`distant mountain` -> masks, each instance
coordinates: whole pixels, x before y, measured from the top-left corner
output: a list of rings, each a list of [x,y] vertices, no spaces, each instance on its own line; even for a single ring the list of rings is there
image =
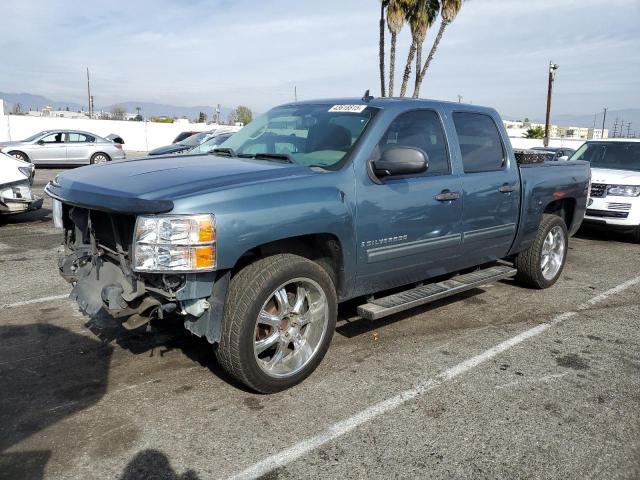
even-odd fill
[[[213,120],[215,113],[215,106],[179,106],[147,102],[126,101],[115,104],[103,106],[95,106],[96,111],[103,110],[109,112],[114,106],[121,106],[129,113],[136,113],[136,107],[140,107],[142,115],[147,117],[156,116],[166,116],[179,118],[184,116],[189,119],[197,118],[200,112],[207,114],[209,120]],[[43,96],[26,93],[12,93],[0,92],[0,98],[6,102],[11,112],[19,103],[21,111],[36,110],[40,110],[48,106],[61,110],[68,108],[72,111],[86,110],[86,106],[78,103],[53,100]],[[221,111],[220,115],[222,120],[226,120],[232,109],[227,107],[221,107]]]
[[[210,121],[214,118],[215,112],[215,107],[211,106],[178,106],[146,102],[127,101],[102,107],[100,108],[106,111],[110,111],[114,106],[120,106],[130,113],[136,113],[136,107],[140,107],[142,115],[147,117],[156,116],[167,116],[180,118],[184,116],[189,119],[197,118],[200,112],[204,112]],[[226,120],[233,109],[222,106],[220,115],[222,120]]]
[[[640,108],[629,108],[631,109],[611,110],[607,110],[605,128],[610,129],[610,135],[612,135],[616,119],[618,119],[618,125],[624,124],[623,132],[626,136],[627,130],[627,124],[631,121],[630,132],[633,136],[634,131],[640,137]],[[552,123],[561,126],[571,126],[592,128],[594,124],[594,114],[584,114],[580,115],[572,114],[561,114],[559,115],[552,115]],[[595,115],[595,124],[596,128],[602,128],[603,114],[602,111]],[[530,120],[535,123],[544,123],[545,119],[538,117],[530,117]],[[516,120],[522,120],[522,118],[516,118],[512,116],[505,117]],[[620,131],[620,125],[617,130]]]
[[[51,106],[56,109],[65,110],[68,106],[69,110],[76,111],[81,110],[87,106],[72,102],[56,101],[40,95],[35,95],[27,93],[10,93],[0,92],[0,98],[6,101],[12,109],[19,104],[22,112],[30,110],[41,110],[47,106]]]

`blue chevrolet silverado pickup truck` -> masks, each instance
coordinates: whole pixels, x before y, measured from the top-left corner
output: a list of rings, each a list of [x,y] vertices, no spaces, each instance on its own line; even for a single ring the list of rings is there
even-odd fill
[[[152,320],[182,317],[186,329],[214,344],[218,361],[232,376],[258,392],[276,392],[304,380],[322,361],[333,335],[339,302],[360,297],[359,315],[371,321],[512,275],[532,288],[553,286],[564,269],[569,239],[583,221],[590,184],[590,168],[584,161],[518,164],[497,111],[473,105],[413,99],[371,98],[297,102],[276,107],[248,125],[210,154],[133,160],[86,167],[60,174],[45,189],[54,200],[54,221],[64,232],[65,253],[59,259],[60,274],[73,285],[72,296],[88,316],[105,311],[133,330]]]

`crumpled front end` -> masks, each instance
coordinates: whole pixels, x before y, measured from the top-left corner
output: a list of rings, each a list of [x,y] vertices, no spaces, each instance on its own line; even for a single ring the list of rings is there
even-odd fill
[[[205,336],[212,343],[219,339],[219,326],[224,300],[224,294],[219,301],[214,291],[226,285],[219,272],[177,273],[144,273],[134,271],[132,260],[136,215],[108,212],[66,204],[54,199],[54,213],[56,224],[64,229],[64,252],[59,259],[60,275],[73,285],[71,296],[86,315],[93,316],[102,311],[121,321],[125,328],[132,329],[141,327],[154,319],[163,319],[172,314],[182,316],[187,329],[199,336]]]
[[[30,178],[25,180],[0,185],[0,214],[15,214],[40,209],[43,203],[43,198],[35,196],[32,191]]]

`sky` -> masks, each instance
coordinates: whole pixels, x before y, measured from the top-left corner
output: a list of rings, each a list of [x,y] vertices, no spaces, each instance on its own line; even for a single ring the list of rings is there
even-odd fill
[[[362,95],[368,87],[375,96],[379,95],[378,58],[379,0],[109,0],[4,0],[0,1],[2,67],[0,71],[0,91],[39,94],[58,101],[86,103],[86,66],[90,69],[96,106],[131,100],[180,105],[247,105],[258,112],[294,99],[294,86],[300,99]],[[554,112],[561,114],[586,114],[608,109],[640,108],[640,0],[466,0],[459,16],[447,29],[420,93],[423,97],[455,101],[460,94],[466,102],[492,106],[508,117],[544,117],[549,60],[559,64],[554,90]],[[398,41],[396,86],[399,82],[410,40],[407,26]],[[424,47],[427,53],[438,29],[437,23],[429,31]]]

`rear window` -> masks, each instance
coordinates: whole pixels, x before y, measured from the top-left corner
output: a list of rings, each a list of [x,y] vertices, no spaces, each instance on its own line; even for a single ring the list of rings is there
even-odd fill
[[[461,152],[463,164],[465,173],[472,173],[501,170],[505,163],[505,155],[503,145],[498,130],[491,116],[485,114],[465,112],[454,112],[453,117]]]

